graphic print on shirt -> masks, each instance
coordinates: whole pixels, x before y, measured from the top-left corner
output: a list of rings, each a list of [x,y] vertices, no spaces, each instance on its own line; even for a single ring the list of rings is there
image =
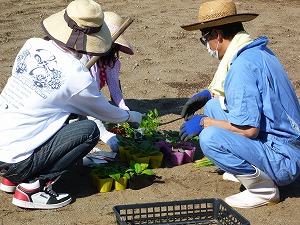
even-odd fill
[[[55,56],[50,52],[46,50],[42,49],[37,49],[34,51],[30,49],[23,50],[25,51],[20,52],[16,59],[15,69],[9,82],[3,90],[1,96],[6,106],[17,108],[23,107],[26,102],[30,102],[34,93],[38,94],[42,99],[47,99],[50,94],[54,91],[59,89],[63,85],[65,78],[57,64],[57,60]]]
[[[24,51],[17,60],[17,64],[16,69],[17,73],[22,74],[30,75],[31,76],[26,78],[29,79],[33,82],[32,85],[40,90],[36,93],[45,93],[43,92],[50,93],[54,89],[59,89],[63,82],[62,83],[61,71],[57,70],[56,67],[57,63],[56,58],[53,54],[46,50],[42,49],[37,49],[35,55],[33,56],[36,62],[34,68],[27,72],[28,67],[26,58],[30,55],[28,51]]]

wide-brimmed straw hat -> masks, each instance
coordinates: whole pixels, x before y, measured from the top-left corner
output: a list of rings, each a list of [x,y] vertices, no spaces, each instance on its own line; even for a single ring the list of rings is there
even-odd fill
[[[213,27],[232,23],[239,22],[246,22],[252,20],[258,16],[258,14],[250,13],[245,13],[237,14],[236,6],[234,2],[230,0],[216,0],[207,2],[201,4],[199,8],[198,19],[199,22],[187,25],[182,25],[181,27],[186,30],[189,31]]]
[[[119,30],[119,29],[124,22],[124,20],[117,14],[113,12],[106,11],[105,13],[104,11],[104,19],[112,35]],[[123,33],[116,39],[115,43],[120,45],[120,51],[121,51],[127,54],[133,55],[134,53],[134,51],[132,47],[128,41],[125,37],[124,33]]]
[[[104,14],[100,5],[92,0],[74,0],[68,5],[66,9],[50,16],[41,22],[42,27],[48,37],[53,40],[67,47],[75,50],[81,53],[93,55],[103,55],[110,49],[112,42],[110,32],[104,20]]]

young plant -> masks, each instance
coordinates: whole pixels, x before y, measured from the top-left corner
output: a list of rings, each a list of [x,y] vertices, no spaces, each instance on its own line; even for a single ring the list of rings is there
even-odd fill
[[[118,140],[119,147],[120,146],[124,147],[133,146],[131,147],[136,148],[138,144],[137,143],[134,139],[130,138],[123,137],[122,135],[116,135],[116,137]]]
[[[154,174],[153,170],[149,169],[148,168],[149,164],[143,163],[136,163],[135,161],[131,160],[130,163],[130,169],[129,167],[126,171],[127,174],[129,174],[129,178],[135,175],[143,175],[141,174],[150,175],[154,175]]]
[[[128,138],[137,139],[143,139],[143,136],[151,135],[150,136],[154,135],[157,131],[158,126],[160,125],[160,121],[158,119],[158,113],[157,109],[152,110],[154,111],[150,110],[149,111],[146,116],[142,120],[139,129],[136,129],[132,128],[128,122],[121,124],[114,125],[111,130],[112,132],[123,136]]]
[[[182,148],[177,148],[178,152],[185,153],[185,150]],[[172,151],[174,151],[174,148],[172,148]]]
[[[140,125],[140,128],[144,128],[144,135],[153,135],[154,132],[157,131],[158,127],[159,126],[161,122],[158,118],[159,114],[157,109],[153,109],[155,110],[149,110],[148,114],[147,112],[147,116],[144,120],[143,118],[142,121]]]
[[[122,123],[124,124],[118,124],[113,127],[113,131],[114,133],[122,135],[128,138],[132,138],[135,132],[133,128],[131,128],[130,124],[127,122]]]
[[[188,142],[181,141],[179,133],[179,131],[174,131],[170,130],[168,131],[164,130],[163,133],[165,137],[165,140],[166,142],[171,144],[173,150],[174,148],[178,149],[182,148],[183,149],[188,146],[191,146],[191,144],[192,143]]]
[[[97,176],[98,178],[102,179],[109,178],[112,173],[113,175],[113,171],[109,168],[106,166],[102,164],[94,168],[91,172],[91,174],[93,174]]]
[[[123,177],[130,179],[130,174],[127,172],[128,168],[129,167],[126,167],[117,163],[113,163],[115,164],[102,164],[94,168],[91,172],[91,173],[95,175],[99,178],[101,179],[108,178],[113,178],[113,179],[118,181],[119,180]]]
[[[173,148],[174,147],[177,146],[175,145],[181,142],[180,136],[178,131],[176,131],[168,130],[170,131],[164,130],[163,133],[165,137],[165,141],[171,144]]]
[[[147,140],[140,140],[142,141],[138,141],[138,145],[140,150],[144,155],[149,156],[159,155],[160,154],[160,150],[156,145],[155,147],[154,142]]]
[[[165,141],[165,138],[163,134],[159,131],[152,131],[152,134],[150,135],[144,135],[144,139],[148,141],[153,142],[153,143],[159,141]]]
[[[129,174],[126,171],[128,168],[119,164],[113,164],[110,166],[111,172],[110,170],[109,177],[110,177],[117,181],[118,181],[123,177],[129,178]]]

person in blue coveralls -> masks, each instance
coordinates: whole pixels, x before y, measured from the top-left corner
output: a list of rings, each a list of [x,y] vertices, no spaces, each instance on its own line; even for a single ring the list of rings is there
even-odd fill
[[[299,136],[300,112],[299,102],[288,76],[280,61],[267,46],[269,39],[265,36],[252,40],[248,33],[244,30],[242,22],[253,20],[259,14],[249,13],[237,13],[235,3],[231,1],[214,0],[201,4],[199,10],[199,19],[196,23],[180,26],[187,31],[200,30],[202,34],[200,40],[206,47],[209,54],[217,59],[221,60],[215,75],[208,89],[196,94],[185,103],[181,114],[185,121],[180,128],[181,139],[187,141],[199,135],[200,146],[204,154],[221,169],[225,171],[228,179],[239,182],[245,187],[244,191],[225,198],[226,202],[231,206],[239,208],[251,208],[266,205],[272,205],[280,202],[280,196],[278,186],[282,186],[292,183],[300,174],[300,140]],[[204,115],[195,115],[196,111],[204,107]]]

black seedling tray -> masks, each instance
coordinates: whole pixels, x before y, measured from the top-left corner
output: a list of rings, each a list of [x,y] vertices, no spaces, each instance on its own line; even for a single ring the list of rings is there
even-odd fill
[[[160,225],[179,225],[183,224],[198,225],[249,225],[251,223],[221,199],[211,198],[209,199],[199,199],[179,201],[149,203],[137,204],[119,205],[112,207],[116,215],[116,221],[118,225],[143,225],[147,224]]]

